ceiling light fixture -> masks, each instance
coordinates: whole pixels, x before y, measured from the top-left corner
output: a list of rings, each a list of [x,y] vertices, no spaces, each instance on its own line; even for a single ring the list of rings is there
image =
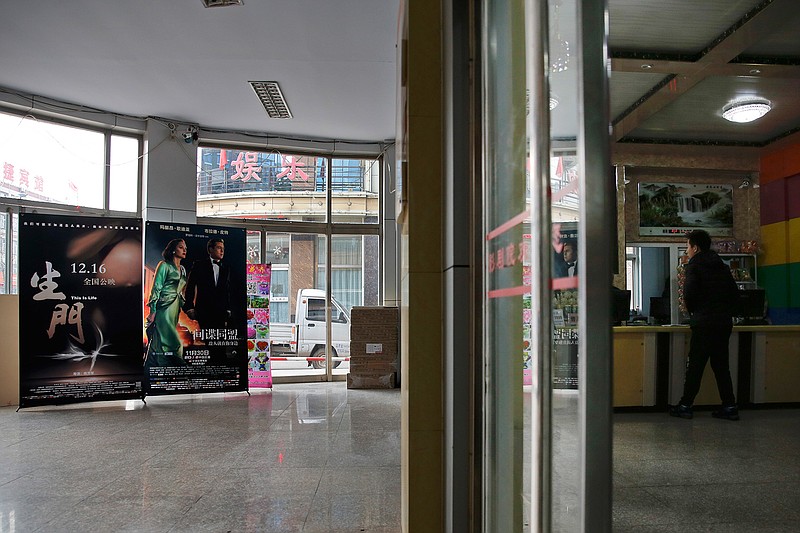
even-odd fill
[[[642,70],[649,70],[653,68],[653,65],[651,64],[642,64],[641,67]]]
[[[723,108],[722,117],[729,121],[739,123],[746,123],[754,121],[762,117],[771,110],[771,103],[767,100],[758,98],[754,98],[730,103]]]
[[[270,118],[288,119],[293,117],[280,88],[277,81],[251,81],[249,82],[265,109]]]
[[[207,8],[216,7],[223,7],[239,5],[243,5],[243,0],[202,0],[203,5]]]

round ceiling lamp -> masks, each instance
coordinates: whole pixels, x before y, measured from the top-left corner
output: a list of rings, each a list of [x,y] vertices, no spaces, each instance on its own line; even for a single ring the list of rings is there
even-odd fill
[[[768,100],[756,98],[734,102],[729,104],[723,108],[722,117],[729,121],[739,123],[746,123],[754,121],[762,117],[771,110],[771,104]]]

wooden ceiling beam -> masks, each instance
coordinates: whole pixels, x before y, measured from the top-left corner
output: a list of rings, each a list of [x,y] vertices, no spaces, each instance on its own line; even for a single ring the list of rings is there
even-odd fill
[[[696,62],[669,60],[654,60],[623,58],[611,58],[611,68],[613,72],[640,73],[650,74],[655,73],[667,75],[673,74],[677,75],[690,76],[702,71],[705,76],[720,76],[753,77],[783,79],[795,79],[800,78],[800,65],[784,65],[769,63],[732,63],[709,65],[704,65]]]

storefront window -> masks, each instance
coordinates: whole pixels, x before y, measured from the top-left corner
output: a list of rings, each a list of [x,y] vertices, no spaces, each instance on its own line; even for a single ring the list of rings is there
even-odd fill
[[[3,175],[0,181],[0,197],[35,202],[45,202],[65,205],[104,208],[105,154],[104,134],[97,131],[62,125],[38,119],[30,115],[20,116],[0,113],[0,135],[4,140],[0,145],[0,159],[3,165]]]
[[[331,163],[332,221],[336,223],[378,223],[379,207],[380,159],[344,159],[332,158]]]
[[[140,166],[139,151],[139,140],[135,138],[112,135],[110,139],[110,157],[109,170],[110,174],[109,187],[109,209],[119,211],[138,212],[139,187],[139,170]]]
[[[199,170],[198,177],[197,215],[203,217],[217,217],[293,221],[323,222],[327,220],[327,196],[326,189],[328,170],[328,159],[324,157],[297,154],[283,153],[276,151],[268,152],[202,147],[198,149]]]
[[[0,158],[3,174],[0,178],[0,205],[6,210],[0,228],[0,277],[0,292],[16,294],[17,214],[21,209],[56,208],[67,206],[70,211],[87,208],[103,213],[109,211],[127,211],[133,215],[139,211],[140,185],[140,141],[137,137],[113,134],[109,132],[62,124],[29,115],[0,114]],[[107,165],[105,160],[107,148],[110,158]]]

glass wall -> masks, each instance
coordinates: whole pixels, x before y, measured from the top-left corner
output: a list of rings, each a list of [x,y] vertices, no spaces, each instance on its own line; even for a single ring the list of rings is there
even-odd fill
[[[2,213],[0,216],[0,294],[14,294],[18,293],[17,278],[17,215],[10,213]]]
[[[3,176],[0,182],[0,198],[13,199],[32,203],[36,202],[134,212],[138,209],[139,143],[138,138],[107,134],[102,131],[64,125],[27,115],[22,116],[0,113],[0,160],[3,164]],[[112,201],[107,201],[106,192],[109,188],[106,167],[110,168]],[[110,165],[106,165],[106,142],[110,142]]]
[[[197,212],[199,217],[223,218],[247,228],[248,261],[272,264],[270,311],[273,336],[273,370],[276,378],[317,378],[349,372],[349,315],[353,306],[380,305],[380,208],[381,158],[337,157],[309,154],[262,151],[225,147],[201,146],[198,150]]]
[[[380,159],[335,158],[301,154],[282,153],[277,151],[264,152],[212,147],[201,147],[198,152],[200,170],[198,176],[198,216],[241,218],[284,221],[326,222],[328,218],[328,202],[331,201],[330,220],[335,223],[374,224],[378,223],[380,170]],[[331,194],[326,189],[330,178]]]
[[[76,209],[91,214],[107,214],[112,211],[136,217],[140,209],[141,143],[140,137],[114,134],[106,130],[63,124],[29,114],[19,115],[0,112],[0,160],[3,166],[3,175],[0,179],[0,206],[4,211],[0,223],[0,293],[17,293],[16,256],[18,248],[16,214],[24,210],[35,209],[75,213]]]
[[[139,212],[138,203],[140,186],[139,177],[140,173],[139,140],[135,138],[112,135],[110,140],[109,187],[109,209],[117,211]]]

